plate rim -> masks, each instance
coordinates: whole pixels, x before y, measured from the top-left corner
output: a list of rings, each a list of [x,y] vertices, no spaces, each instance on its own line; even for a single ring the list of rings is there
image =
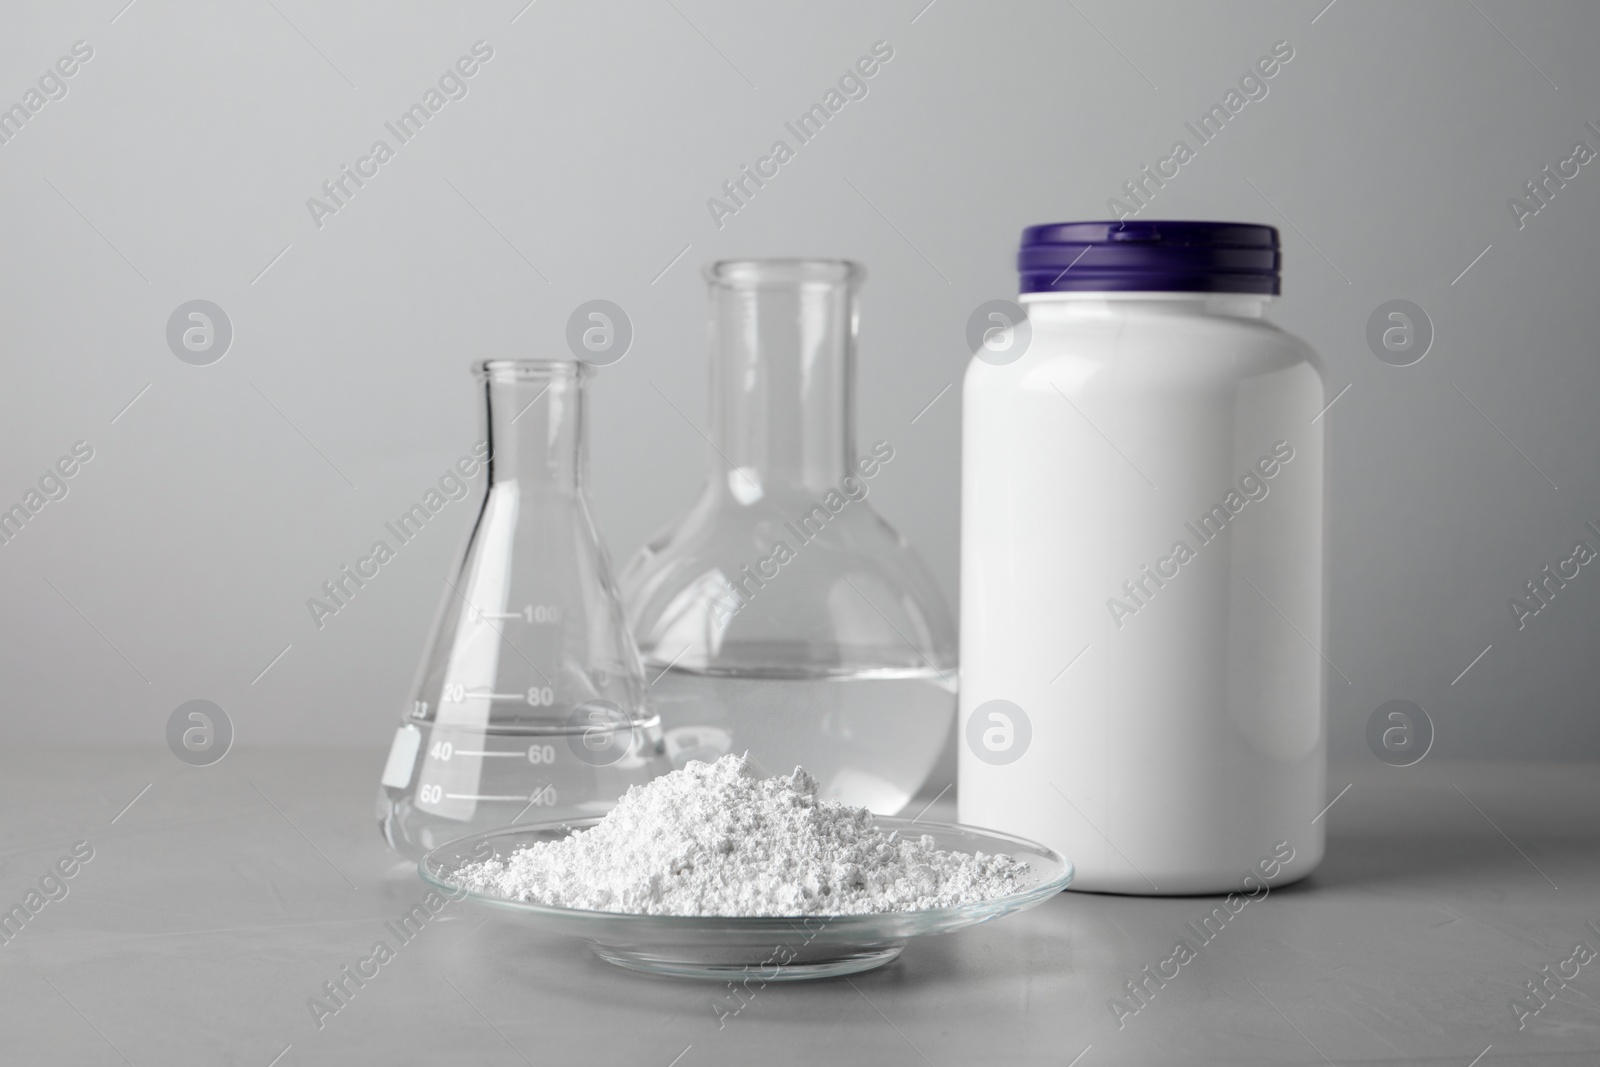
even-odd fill
[[[855,913],[771,915],[678,915],[580,909],[481,895],[446,882],[429,871],[429,859],[439,852],[460,846],[463,842],[521,834],[577,828],[586,829],[602,821],[602,815],[524,823],[466,835],[433,847],[416,862],[421,881],[460,900],[520,915],[574,921],[604,921],[688,930],[710,924],[763,931],[770,927],[822,920],[837,934],[840,926],[878,925],[891,920],[939,924],[941,920],[992,918],[1007,914],[1066,890],[1077,872],[1072,861],[1050,847],[1030,839],[969,824],[933,822],[873,814],[875,823],[889,830],[953,831],[962,834],[978,834],[1000,843],[1017,846],[1059,863],[1060,874],[998,898],[928,909]]]

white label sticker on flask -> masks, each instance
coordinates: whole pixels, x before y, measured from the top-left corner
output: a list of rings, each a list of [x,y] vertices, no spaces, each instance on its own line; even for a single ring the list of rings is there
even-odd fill
[[[382,786],[403,790],[409,785],[421,741],[421,734],[415,725],[406,724],[398,728],[381,778]]]

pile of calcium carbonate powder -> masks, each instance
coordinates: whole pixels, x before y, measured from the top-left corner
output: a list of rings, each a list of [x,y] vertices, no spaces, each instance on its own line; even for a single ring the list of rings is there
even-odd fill
[[[790,775],[761,779],[752,772],[746,756],[727,755],[710,764],[697,762],[629,790],[608,815],[594,826],[557,841],[535,843],[507,857],[464,865],[454,879],[462,888],[507,899],[575,909],[659,915],[776,916],[841,915],[919,910],[980,902],[1017,891],[1029,866],[1006,855],[968,854],[938,850],[931,835],[908,836],[878,829],[869,810],[818,798],[816,780],[799,767]]]

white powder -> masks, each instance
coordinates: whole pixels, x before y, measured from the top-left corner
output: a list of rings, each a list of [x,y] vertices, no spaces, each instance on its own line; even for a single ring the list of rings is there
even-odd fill
[[[818,798],[816,779],[798,767],[792,775],[760,779],[741,756],[727,755],[711,764],[697,762],[629,790],[602,822],[559,841],[534,843],[507,858],[470,863],[458,872],[457,882],[466,889],[510,899],[576,909],[666,915],[776,916],[854,914],[918,910],[972,903],[1001,896],[1021,888],[1027,865],[1005,855],[965,854],[938,850],[929,835],[910,837],[877,829],[870,811]]]

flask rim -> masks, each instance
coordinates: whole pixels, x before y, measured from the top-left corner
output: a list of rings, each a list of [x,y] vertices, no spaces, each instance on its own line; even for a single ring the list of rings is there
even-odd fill
[[[866,270],[860,263],[845,259],[809,258],[758,258],[714,261],[703,268],[703,275],[710,284],[730,288],[745,289],[815,285],[856,287],[865,280]]]
[[[594,370],[591,366],[571,358],[502,358],[474,361],[469,368],[474,377],[481,381],[525,381],[567,378],[581,380]]]

